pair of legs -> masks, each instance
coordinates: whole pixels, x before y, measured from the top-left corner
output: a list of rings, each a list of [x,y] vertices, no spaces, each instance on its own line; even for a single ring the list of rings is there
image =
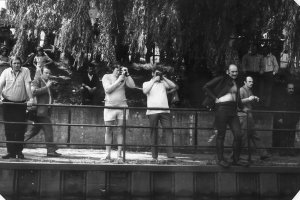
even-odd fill
[[[160,122],[163,129],[163,134],[167,135],[166,136],[166,144],[170,147],[166,147],[167,155],[167,157],[172,158],[174,157],[173,152],[173,137],[172,122],[170,113],[156,113],[158,114],[154,114],[148,115],[148,117],[150,122],[151,132],[151,141],[152,145],[158,145],[158,122]],[[155,159],[159,158],[158,157],[158,148],[159,147],[156,146],[152,147],[152,157]]]
[[[272,136],[272,146],[275,147],[294,147],[295,145],[295,138],[296,132],[292,130],[274,130]],[[282,149],[278,152],[282,155],[294,155],[295,153],[296,152],[290,149]],[[296,129],[296,125],[289,126],[281,125],[277,125],[273,127],[275,128],[273,129]]]
[[[82,104],[85,105],[89,105],[93,104],[94,92],[92,93],[90,93],[88,89],[83,87],[80,88],[81,92]]]
[[[230,102],[230,103],[222,105],[217,105],[216,115],[215,120],[215,126],[218,132],[216,140],[216,148],[218,160],[220,162],[226,162],[224,158],[224,142],[227,126],[228,124],[234,136],[233,145],[233,163],[237,163],[239,161],[241,148],[241,142],[242,136],[241,131],[241,127],[239,119],[237,115],[235,102]]]
[[[52,125],[48,125],[44,124],[43,125],[39,124],[34,124],[31,129],[26,132],[25,137],[25,141],[27,141],[37,135],[40,131],[41,130],[43,130],[45,139],[45,142],[52,143],[53,143],[53,129]],[[37,116],[35,120],[36,123],[46,123],[50,124],[51,122],[50,118],[46,116]],[[58,149],[56,145],[54,144],[46,144],[47,149],[47,153],[53,153]]]
[[[113,132],[116,132],[117,134],[118,151],[117,154],[118,154],[118,158],[122,157],[121,153],[122,151],[122,146],[119,146],[123,144],[123,137],[122,128],[120,127],[111,127],[114,126],[123,126],[124,116],[126,120],[128,119],[128,112],[126,112],[126,116],[125,117],[124,114],[123,110],[117,109],[104,109],[104,119],[106,127],[105,140],[105,144],[110,145],[112,144],[113,138]],[[106,158],[109,159],[111,158],[111,146],[106,146]]]
[[[9,141],[24,141],[24,136],[26,129],[27,125],[25,124],[18,124],[18,122],[26,122],[26,104],[4,104],[3,107],[3,117],[4,121],[9,122],[16,122],[12,124],[5,124],[4,123],[6,140]],[[22,155],[23,145],[22,143],[8,143],[6,144],[7,148],[7,152],[8,154],[7,158],[12,157],[16,157],[17,154],[19,158],[24,158],[23,153]],[[3,102],[11,102],[7,100],[3,100]]]
[[[247,120],[247,116],[241,116],[240,119],[243,135],[242,144],[242,146],[247,146],[247,141],[249,136],[250,144],[250,145],[253,144],[255,148],[260,148],[259,153],[261,157],[264,156],[268,155],[268,154],[263,143],[260,139],[256,131],[255,130],[254,120],[252,115],[250,113]]]

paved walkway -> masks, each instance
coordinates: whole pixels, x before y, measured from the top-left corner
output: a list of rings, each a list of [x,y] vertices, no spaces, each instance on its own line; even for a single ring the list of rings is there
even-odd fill
[[[25,148],[23,151],[25,158],[24,160],[18,159],[11,159],[7,160],[0,158],[0,163],[6,162],[10,162],[51,163],[63,163],[86,164],[120,164],[116,158],[116,151],[112,151],[112,160],[110,161],[105,160],[105,150],[97,149],[72,149],[68,148],[60,149],[57,151],[63,155],[58,158],[46,157],[46,148]],[[199,165],[203,166],[208,165],[216,165],[215,155],[210,153],[200,154],[187,154],[175,153],[176,159],[168,159],[165,153],[160,153],[158,159],[158,165],[166,165],[170,164],[175,165]],[[300,166],[300,155],[292,157],[291,156],[281,157],[277,155],[274,155],[270,158],[262,162],[257,155],[252,157],[252,165],[257,166]],[[154,164],[151,162],[152,158],[150,152],[137,152],[127,151],[126,154],[126,160],[124,164],[134,164],[138,165],[149,164]],[[1,147],[0,150],[0,155],[6,155],[6,148]],[[245,158],[247,156],[242,156]]]

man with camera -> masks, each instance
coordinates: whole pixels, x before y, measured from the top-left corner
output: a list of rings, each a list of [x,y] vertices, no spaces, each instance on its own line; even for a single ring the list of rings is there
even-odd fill
[[[102,82],[105,94],[105,106],[114,107],[128,107],[126,98],[125,93],[125,86],[131,88],[135,88],[135,84],[126,67],[121,67],[116,64],[111,74],[105,74],[102,79]],[[106,127],[105,140],[105,144],[109,145],[112,144],[112,137],[113,125],[118,125],[117,132],[117,143],[120,145],[123,143],[123,136],[120,128],[123,124],[123,120],[124,116],[123,109],[109,108],[104,108],[104,119]],[[106,158],[104,159],[111,160],[111,146],[106,146]],[[121,155],[122,147],[123,146],[118,146],[118,151],[117,155],[120,162],[121,160]],[[125,118],[128,119],[128,112],[127,110]]]
[[[51,111],[51,107],[47,106],[41,106],[37,105],[36,112],[36,116],[34,120],[35,123],[46,123],[44,124],[34,124],[31,129],[28,130],[25,135],[25,141],[27,141],[38,134],[42,128],[45,137],[45,141],[49,144],[46,144],[47,152],[47,157],[58,157],[62,155],[56,152],[57,148],[56,144],[51,144],[53,141],[53,128],[51,124],[52,123],[50,117]],[[49,79],[51,71],[46,65],[41,70],[41,76],[33,80],[31,88],[33,94],[36,98],[37,104],[52,104],[53,100],[51,93],[51,88],[57,83]]]
[[[161,69],[155,67],[152,71],[152,76],[153,76],[151,80],[143,83],[143,91],[147,96],[147,108],[169,108],[167,94],[167,89],[171,89],[176,88],[176,85],[170,80],[165,77],[162,73]],[[146,113],[148,116],[150,122],[151,132],[151,141],[152,145],[158,145],[158,122],[160,122],[163,129],[163,133],[166,134],[166,143],[168,147],[166,148],[167,152],[167,158],[175,158],[173,154],[173,138],[172,121],[170,113],[170,110],[158,110],[148,109]],[[158,154],[158,147],[154,146],[152,149],[152,155],[153,161],[157,162]]]

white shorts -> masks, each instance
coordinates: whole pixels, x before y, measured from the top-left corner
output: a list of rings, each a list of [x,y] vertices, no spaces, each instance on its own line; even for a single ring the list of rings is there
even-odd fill
[[[109,109],[105,108],[104,111],[104,121],[110,121],[119,120],[123,120],[124,114],[123,116],[124,112],[123,114],[123,109]],[[129,115],[129,111],[127,108],[126,110],[126,115],[125,117],[127,121]]]

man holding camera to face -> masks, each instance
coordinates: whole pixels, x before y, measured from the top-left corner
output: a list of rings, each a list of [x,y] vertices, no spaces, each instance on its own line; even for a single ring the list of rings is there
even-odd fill
[[[169,108],[167,94],[167,89],[172,89],[176,87],[176,85],[162,74],[162,70],[157,68],[152,69],[152,76],[153,76],[151,80],[143,83],[143,91],[147,96],[147,108]],[[148,116],[150,122],[151,132],[151,141],[152,145],[156,145],[158,145],[158,122],[160,121],[161,125],[163,129],[163,133],[166,134],[166,142],[168,147],[166,148],[167,152],[167,158],[175,158],[173,154],[173,138],[172,121],[170,113],[170,110],[152,110],[148,109],[146,113]],[[157,146],[153,146],[152,149],[152,155],[153,161],[157,162],[158,154],[158,150]]]
[[[118,107],[128,107],[127,102],[125,94],[125,85],[130,88],[134,88],[135,84],[128,71],[127,67],[121,67],[118,65],[114,65],[114,68],[112,74],[105,74],[102,79],[102,82],[105,93],[105,106]],[[109,126],[106,127],[105,140],[105,144],[112,144],[112,132],[113,130],[111,126],[114,125],[120,126],[123,125],[123,109],[116,109],[104,108],[104,117],[105,125]],[[123,136],[120,128],[117,128],[117,141],[119,145],[123,144]],[[104,159],[111,160],[111,146],[106,146],[106,158]],[[118,160],[121,161],[121,153],[122,147],[123,146],[118,146]],[[128,119],[128,112],[126,112],[126,119]]]

